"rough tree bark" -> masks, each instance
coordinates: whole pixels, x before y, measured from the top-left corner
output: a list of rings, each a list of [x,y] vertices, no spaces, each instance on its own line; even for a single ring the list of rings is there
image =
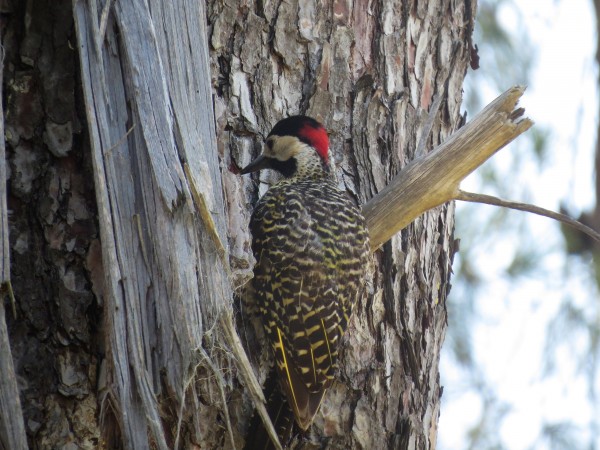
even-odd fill
[[[30,448],[208,448],[240,447],[253,409],[216,318],[231,306],[233,290],[241,295],[252,268],[247,223],[259,187],[228,170],[231,164],[245,165],[258,151],[263,138],[277,120],[300,111],[321,119],[330,131],[339,182],[362,204],[378,192],[415,154],[417,148],[431,149],[461,125],[462,82],[469,62],[475,1],[429,0],[316,1],[179,0],[85,1],[3,1],[4,91],[12,281],[17,301],[17,318],[6,315]],[[450,203],[427,212],[375,253],[377,268],[370,294],[358,305],[343,348],[339,382],[329,391],[310,438],[319,446],[335,448],[434,448],[441,393],[437,363],[446,328],[446,301],[453,251],[453,208]],[[257,341],[255,328],[242,310],[237,326],[261,380],[266,375],[268,354]],[[442,105],[424,146],[417,145],[435,95],[442,96]],[[201,202],[192,201],[193,185],[199,190]]]
[[[470,57],[470,40],[476,2],[349,1],[317,2],[293,1],[283,2],[210,1],[209,14],[214,79],[216,83],[216,105],[220,153],[244,166],[260,139],[279,118],[301,112],[321,119],[330,132],[340,181],[361,204],[380,191],[407,162],[413,159],[434,95],[444,96],[425,149],[441,143],[461,122],[462,83]],[[334,448],[434,448],[441,393],[438,370],[439,354],[446,328],[446,298],[453,250],[453,204],[430,210],[394,238],[375,255],[378,265],[372,294],[357,306],[342,355],[340,380],[327,395],[313,431],[317,437],[330,437],[326,444]],[[256,186],[226,173],[224,179],[228,200],[230,217],[236,217],[244,207],[237,204],[239,185],[256,196]],[[232,257],[245,261],[248,238],[240,236],[230,241]]]
[[[1,1],[2,18],[3,74],[4,137],[6,142],[11,278],[17,305],[16,319],[8,307],[6,317],[28,441],[31,448],[60,448],[72,441],[84,448],[94,448],[99,437],[96,415],[98,407],[96,387],[101,348],[100,296],[94,296],[89,270],[99,253],[93,184],[91,177],[89,146],[85,144],[86,137],[77,108],[81,108],[80,91],[76,89],[78,68],[72,37],[73,20],[70,1]]]

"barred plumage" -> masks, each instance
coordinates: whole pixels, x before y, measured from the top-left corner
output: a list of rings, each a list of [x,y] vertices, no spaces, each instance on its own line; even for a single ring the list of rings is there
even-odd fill
[[[288,176],[271,187],[256,205],[251,221],[253,249],[257,262],[254,271],[254,290],[267,335],[273,349],[282,385],[300,427],[305,430],[310,426],[327,388],[331,383],[336,371],[339,345],[355,303],[364,291],[366,274],[370,256],[367,231],[361,213],[345,193],[339,190],[329,172],[327,157],[328,139],[323,127],[314,120],[301,116],[294,116],[278,123],[267,139],[267,147],[257,163],[262,167],[274,168]],[[242,172],[246,173],[255,169],[256,161]]]

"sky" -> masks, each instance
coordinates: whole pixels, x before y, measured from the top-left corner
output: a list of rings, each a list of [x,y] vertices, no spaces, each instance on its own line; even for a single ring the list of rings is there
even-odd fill
[[[515,235],[510,233],[486,241],[472,252],[477,265],[485,270],[485,282],[476,299],[476,317],[472,338],[475,362],[505,408],[503,420],[498,421],[498,432],[503,446],[511,450],[550,449],[549,443],[539,438],[545,423],[570,422],[574,424],[573,435],[589,441],[591,423],[600,412],[600,406],[593,407],[588,398],[588,389],[579,361],[572,356],[587,346],[585,334],[576,334],[570,343],[557,346],[554,370],[542,374],[544,348],[549,338],[561,339],[560,332],[553,336],[547,336],[548,325],[568,298],[585,310],[587,302],[597,302],[597,293],[585,260],[572,258],[565,263],[562,237],[557,224],[548,219],[528,216],[522,228],[512,233],[531,232],[530,245],[544,248],[545,257],[536,262],[540,267],[533,276],[510,279],[506,276],[506,268],[515,254]],[[596,47],[595,17],[591,0],[513,0],[522,17],[510,6],[503,8],[499,18],[509,32],[524,26],[536,51],[529,86],[521,104],[538,127],[550,130],[549,148],[542,164],[532,156],[520,158],[514,187],[511,200],[530,202],[549,209],[558,210],[561,202],[568,204],[576,215],[594,205],[593,162],[597,116],[597,70],[594,58]],[[444,395],[439,425],[438,448],[444,450],[467,448],[465,435],[479,420],[484,403],[445,348],[441,367]],[[500,151],[491,162],[500,174],[515,170],[515,153],[523,150],[524,143],[518,141]],[[465,190],[487,193],[478,175],[474,174],[462,183]],[[490,214],[490,206],[465,206],[457,204],[457,214]],[[502,92],[483,86],[485,105]],[[485,46],[479,42],[482,72],[486,70]],[[596,436],[595,444],[600,449],[600,437]],[[506,89],[514,83],[507,79]],[[595,387],[600,392],[600,379]],[[461,295],[453,289],[451,295]],[[455,278],[452,285],[460,284]]]

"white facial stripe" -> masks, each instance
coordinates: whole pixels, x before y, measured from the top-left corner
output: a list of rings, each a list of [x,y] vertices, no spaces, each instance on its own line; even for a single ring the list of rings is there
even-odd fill
[[[266,156],[282,161],[286,161],[295,156],[301,151],[302,147],[307,145],[299,141],[296,137],[290,136],[272,136],[269,140],[273,139],[273,144],[271,149],[268,145],[266,145],[263,152]]]

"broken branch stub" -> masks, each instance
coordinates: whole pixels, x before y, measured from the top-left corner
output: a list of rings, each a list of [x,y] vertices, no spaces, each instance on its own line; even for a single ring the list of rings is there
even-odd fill
[[[460,182],[499,150],[533,125],[531,120],[523,117],[524,108],[515,108],[519,99],[523,94],[526,87],[514,86],[499,96],[473,119],[425,156],[412,161],[379,193],[362,207],[369,231],[372,251],[376,250],[425,211],[457,198]]]

